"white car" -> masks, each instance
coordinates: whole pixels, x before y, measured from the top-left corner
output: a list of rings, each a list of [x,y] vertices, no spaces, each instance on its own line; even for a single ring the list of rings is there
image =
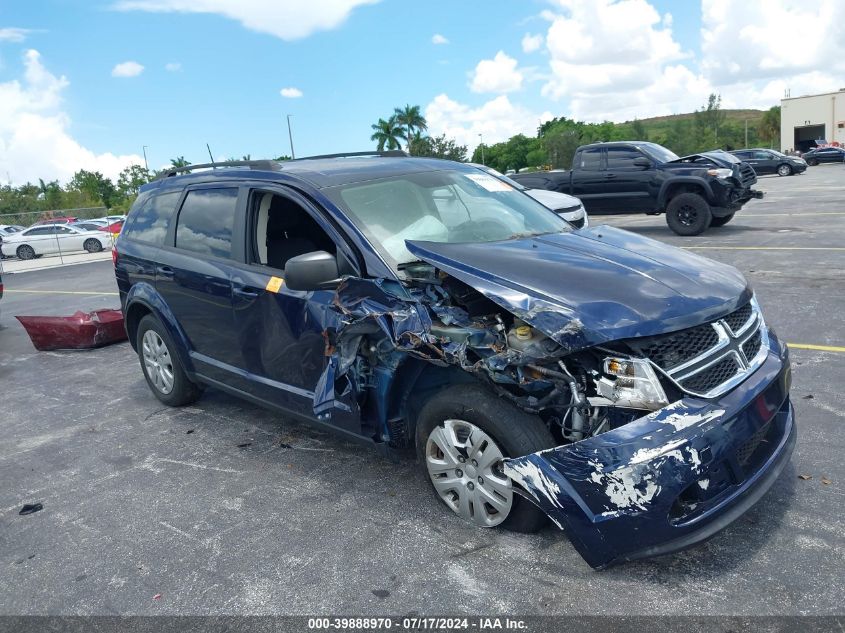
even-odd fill
[[[98,252],[111,247],[111,238],[109,234],[96,230],[82,230],[69,225],[38,225],[12,234],[4,238],[0,248],[2,254],[8,257],[15,256],[24,260],[31,259],[45,254],[64,253],[84,250],[90,253]]]
[[[579,229],[589,227],[588,217],[582,203],[578,198],[562,193],[538,189],[530,189],[492,168],[481,164],[471,163],[470,164],[507,183],[516,189],[522,191]]]

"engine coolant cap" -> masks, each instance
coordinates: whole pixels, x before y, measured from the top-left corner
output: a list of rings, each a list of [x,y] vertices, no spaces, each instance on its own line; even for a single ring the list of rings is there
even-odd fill
[[[520,340],[529,340],[532,336],[532,331],[531,326],[523,325],[516,328],[516,337]]]

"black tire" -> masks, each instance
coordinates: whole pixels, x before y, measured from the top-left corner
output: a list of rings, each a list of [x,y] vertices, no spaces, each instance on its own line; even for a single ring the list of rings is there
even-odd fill
[[[98,239],[92,238],[88,238],[83,244],[83,248],[89,253],[97,253],[102,251],[103,247],[101,243]]]
[[[726,216],[718,217],[713,217],[711,221],[711,227],[719,227],[723,226],[732,220],[734,216],[733,213]]]
[[[34,249],[30,246],[26,244],[19,246],[16,250],[16,254],[19,259],[23,260],[27,260],[34,259],[36,256]]]
[[[202,395],[202,387],[190,381],[187,376],[175,351],[176,347],[166,329],[155,316],[148,314],[141,319],[138,326],[136,338],[136,346],[143,374],[151,391],[164,404],[175,407],[183,406],[194,402]],[[165,393],[155,385],[153,380],[149,374],[144,360],[143,349],[144,336],[149,330],[156,333],[166,347],[170,358],[173,378],[173,384],[170,393]]]
[[[794,174],[793,170],[791,166],[787,164],[782,164],[778,166],[777,173],[780,176],[790,176]]]
[[[693,236],[701,234],[709,228],[712,218],[710,207],[706,200],[696,193],[681,193],[670,200],[666,212],[667,223],[672,231],[681,236]]]
[[[808,165],[813,166],[817,166],[819,163],[819,161],[811,158],[812,159],[807,160]]]
[[[456,418],[474,424],[492,438],[506,457],[520,456],[556,446],[554,438],[543,422],[537,417],[521,411],[511,404],[496,396],[480,385],[468,384],[459,384],[438,392],[425,403],[417,417],[416,432],[417,453],[426,479],[430,481],[425,463],[425,448],[430,432],[446,420]],[[527,533],[536,532],[547,524],[549,517],[532,503],[518,494],[514,494],[510,514],[499,526],[512,531]],[[445,504],[432,485],[431,489],[440,502]]]

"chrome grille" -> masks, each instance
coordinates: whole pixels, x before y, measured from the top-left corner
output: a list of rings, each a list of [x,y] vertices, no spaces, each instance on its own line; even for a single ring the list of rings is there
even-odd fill
[[[721,395],[740,382],[762,364],[768,349],[768,338],[763,320],[756,302],[752,300],[720,320],[669,334],[628,341],[629,346],[638,353],[647,358],[681,389],[693,395],[709,398]]]

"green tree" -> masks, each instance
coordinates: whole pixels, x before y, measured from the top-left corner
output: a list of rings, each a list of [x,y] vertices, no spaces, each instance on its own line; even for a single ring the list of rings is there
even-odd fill
[[[377,123],[370,127],[375,131],[371,136],[371,140],[377,141],[377,151],[384,151],[385,147],[389,150],[401,149],[401,140],[404,139],[404,134],[402,129],[397,122],[393,115],[387,120],[380,118]]]
[[[68,189],[81,192],[93,199],[98,200],[107,208],[111,208],[119,199],[117,190],[111,180],[105,177],[99,172],[91,172],[84,170],[79,170],[74,175],[68,184]]]
[[[695,119],[698,135],[699,146],[696,150],[700,151],[705,149],[719,146],[719,128],[724,123],[726,116],[725,112],[721,108],[721,98],[719,94],[715,93],[710,93],[707,104],[700,110],[696,110],[695,115]]]
[[[414,132],[420,134],[427,130],[427,121],[423,116],[419,105],[412,106],[408,104],[403,108],[394,108],[393,120],[406,131],[404,137],[408,144],[409,152],[411,143],[414,137]]]
[[[273,160],[278,161],[286,161],[291,160],[291,156],[283,154],[274,158]]]
[[[415,156],[438,158],[462,162],[466,161],[467,155],[467,146],[463,145],[458,145],[454,139],[448,139],[445,134],[436,137],[422,136],[416,132],[411,141],[409,147],[409,153]]]
[[[131,165],[121,171],[118,177],[117,186],[117,190],[120,195],[127,198],[137,196],[139,188],[151,180],[151,174],[147,169],[140,165]]]
[[[781,123],[781,106],[773,106],[763,114],[761,121],[757,127],[757,133],[762,140],[770,145],[770,148],[774,148],[775,140],[779,139]]]
[[[183,156],[179,156],[175,158],[170,159],[171,167],[176,168],[180,168],[190,166],[191,162],[186,160]]]
[[[648,141],[648,134],[642,121],[635,119],[631,125],[631,131],[633,138],[632,140]]]

